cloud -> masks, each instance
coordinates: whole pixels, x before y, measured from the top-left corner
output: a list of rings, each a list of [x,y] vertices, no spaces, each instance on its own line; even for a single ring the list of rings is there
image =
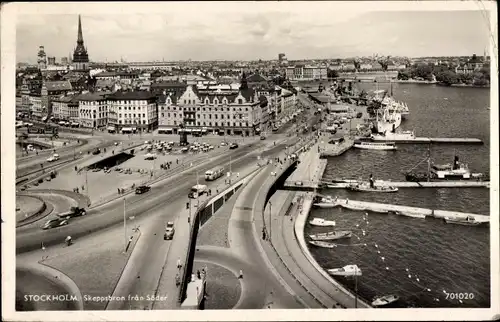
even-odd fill
[[[85,44],[93,61],[114,61],[123,57],[128,60],[156,60],[164,58],[168,60],[190,59],[274,59],[280,51],[286,53],[289,59],[314,58],[329,58],[370,55],[377,53],[391,55],[423,56],[428,55],[468,55],[474,52],[481,52],[488,43],[488,32],[482,15],[478,11],[420,12],[411,11],[369,12],[365,10],[350,11],[344,8],[332,9],[331,4],[326,2],[313,2],[300,8],[294,3],[274,3],[264,4],[256,2],[246,10],[241,10],[246,4],[229,3],[214,10],[209,4],[194,6],[190,3],[173,3],[165,10],[152,13],[120,13],[82,13],[82,22]],[[44,45],[49,56],[66,56],[75,48],[78,16],[74,14],[26,14],[18,16],[17,35],[17,61],[35,62],[39,45]]]

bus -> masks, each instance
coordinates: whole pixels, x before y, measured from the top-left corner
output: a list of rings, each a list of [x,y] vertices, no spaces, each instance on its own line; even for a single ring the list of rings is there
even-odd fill
[[[205,172],[205,180],[208,181],[212,181],[224,176],[224,168],[222,167],[218,167],[213,169],[212,169]]]

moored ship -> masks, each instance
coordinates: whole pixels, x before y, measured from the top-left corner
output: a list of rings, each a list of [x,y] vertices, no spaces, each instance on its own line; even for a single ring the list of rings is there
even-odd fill
[[[361,141],[357,141],[354,143],[354,147],[360,149],[371,150],[388,151],[392,150],[396,150],[397,148],[394,142],[377,142]]]

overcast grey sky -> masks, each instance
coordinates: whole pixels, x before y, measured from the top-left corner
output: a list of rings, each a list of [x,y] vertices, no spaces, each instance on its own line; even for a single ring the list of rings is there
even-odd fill
[[[462,55],[483,54],[484,49],[489,47],[489,31],[484,12],[477,11],[370,11],[381,9],[372,7],[345,8],[335,3],[319,2],[302,3],[298,2],[287,3],[283,2],[256,5],[252,2],[223,5],[213,2],[206,4],[181,2],[173,4],[165,3],[153,12],[132,14],[125,10],[119,14],[96,13],[95,9],[57,11],[52,14],[33,13],[18,15],[17,20],[16,54],[18,62],[35,62],[39,44],[43,45],[48,56],[56,56],[57,60],[72,53],[76,44],[77,28],[77,14],[81,12],[85,44],[92,61],[116,61],[122,57],[128,61],[173,60],[189,59],[198,60],[225,59],[230,60],[276,59],[279,52],[285,53],[289,59],[330,58],[371,55],[377,53],[381,55],[426,56]],[[68,11],[72,14],[59,14]]]

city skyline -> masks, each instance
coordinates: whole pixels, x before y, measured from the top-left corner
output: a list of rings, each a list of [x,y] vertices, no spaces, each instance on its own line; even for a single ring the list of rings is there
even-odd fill
[[[251,12],[244,10],[238,12],[233,9],[248,7],[245,3],[224,7],[200,16],[198,8],[189,3],[165,6],[165,14],[130,14],[123,15],[103,14],[95,15],[82,13],[83,34],[91,61],[108,62],[124,60],[129,61],[224,60],[262,60],[276,59],[279,52],[284,52],[289,60],[339,58],[359,56],[371,56],[376,53],[382,55],[417,57],[430,56],[468,56],[474,53],[482,56],[485,50],[489,50],[489,32],[483,11],[396,11],[376,12],[364,10],[346,10],[330,17],[328,10],[316,11],[322,3],[315,2],[306,8],[291,2],[282,7],[283,11],[277,11],[275,7],[260,6]],[[43,45],[48,56],[55,56],[58,61],[72,53],[76,44],[78,14],[52,15],[38,15],[19,15],[17,27],[17,62],[35,63],[39,44]],[[334,8],[335,4],[327,3],[327,7]],[[113,52],[109,50],[111,44]]]

